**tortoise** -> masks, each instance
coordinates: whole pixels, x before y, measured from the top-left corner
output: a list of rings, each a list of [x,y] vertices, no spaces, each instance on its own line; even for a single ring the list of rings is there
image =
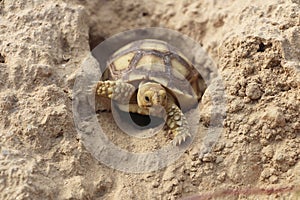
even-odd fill
[[[114,53],[107,62],[107,66],[100,81],[96,83],[96,96],[108,98],[116,102],[120,110],[145,115],[150,115],[162,117],[164,112],[167,126],[174,137],[172,144],[176,146],[184,142],[187,138],[191,136],[187,121],[184,113],[196,106],[200,100],[206,88],[206,84],[200,74],[186,57],[175,48],[164,41],[153,39],[145,39],[133,42],[126,45]]]

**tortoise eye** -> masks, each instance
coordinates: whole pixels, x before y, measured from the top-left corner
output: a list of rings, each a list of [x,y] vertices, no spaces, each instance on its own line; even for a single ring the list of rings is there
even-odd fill
[[[145,99],[148,103],[149,101],[150,100],[148,96],[145,96]]]

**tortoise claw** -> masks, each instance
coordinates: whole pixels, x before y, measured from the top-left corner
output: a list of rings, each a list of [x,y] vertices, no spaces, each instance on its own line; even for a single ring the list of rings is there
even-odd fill
[[[187,138],[191,137],[190,133],[188,132],[180,132],[182,133],[178,133],[174,138],[172,142],[174,146],[178,146],[185,142],[187,139]]]

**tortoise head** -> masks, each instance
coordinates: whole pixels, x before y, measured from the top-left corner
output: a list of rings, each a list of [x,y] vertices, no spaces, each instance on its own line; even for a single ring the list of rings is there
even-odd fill
[[[167,93],[164,87],[157,83],[151,82],[141,82],[139,85],[139,87],[137,95],[137,100],[139,107],[152,107],[161,106],[165,107],[167,104]]]

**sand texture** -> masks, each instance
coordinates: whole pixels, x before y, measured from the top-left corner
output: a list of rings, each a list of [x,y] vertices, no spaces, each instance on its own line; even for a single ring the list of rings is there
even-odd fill
[[[228,0],[224,1],[208,0],[199,1],[195,0],[176,1],[170,0],[139,1],[129,0],[58,0],[50,1],[28,0],[19,1],[9,0],[0,0],[0,199],[56,199],[60,200],[89,199],[121,200],[142,199],[161,199],[165,200],[186,199],[230,199],[234,200],[279,199],[300,199],[300,27],[300,0],[261,0],[248,1]],[[216,65],[223,80],[226,97],[226,116],[222,124],[222,134],[210,151],[200,153],[203,133],[209,128],[211,116],[211,99],[208,95],[214,92],[213,88],[206,92],[200,106],[198,132],[193,142],[174,163],[157,171],[146,173],[126,173],[108,167],[100,162],[88,151],[75,127],[73,109],[74,92],[73,87],[84,60],[92,49],[107,38],[126,30],[145,27],[163,27],[175,30],[192,38],[203,46]],[[99,122],[107,133],[107,137],[121,148],[134,152],[145,152],[158,148],[169,140],[164,130],[153,140],[147,138],[145,143],[139,139],[133,139],[123,133],[114,122],[111,113],[102,111],[99,115]]]

